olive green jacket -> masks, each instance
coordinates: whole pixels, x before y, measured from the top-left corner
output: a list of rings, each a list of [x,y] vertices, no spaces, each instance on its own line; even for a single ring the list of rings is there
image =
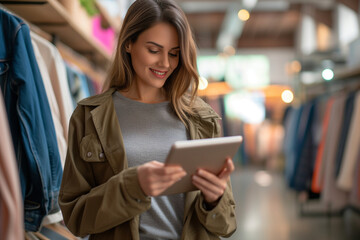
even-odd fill
[[[59,200],[65,223],[72,233],[78,236],[91,235],[90,239],[108,240],[113,239],[139,239],[139,215],[151,207],[151,198],[145,195],[141,189],[138,180],[136,167],[128,168],[121,132],[111,95],[116,89],[112,88],[102,94],[85,99],[79,103],[70,120],[68,149],[60,191]],[[229,181],[228,187],[216,207],[207,212],[203,207],[203,198],[199,190],[187,193],[185,199],[182,239],[191,240],[219,239],[219,236],[229,236],[236,230],[235,205]],[[218,116],[209,106],[199,98],[196,102],[197,115],[191,118],[188,127],[191,139],[208,138],[219,136],[219,126],[217,122]]]

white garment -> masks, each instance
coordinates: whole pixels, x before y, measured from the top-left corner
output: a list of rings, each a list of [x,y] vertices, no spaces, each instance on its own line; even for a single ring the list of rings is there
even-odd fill
[[[359,126],[360,120],[360,92],[357,92],[354,104],[354,108],[351,120],[343,157],[339,175],[337,179],[337,186],[342,189],[346,191],[351,191],[352,187],[354,183],[354,178],[356,171],[355,167],[356,165],[358,154],[358,150],[360,146],[360,124]]]
[[[57,48],[52,44],[46,40],[32,32],[31,35],[32,39],[37,45],[46,67],[48,71],[52,86],[59,109],[60,115],[60,119],[63,129],[63,134],[66,141],[67,141],[68,129],[69,121],[71,116],[74,109],[67,79],[66,70],[65,64]]]
[[[351,193],[350,196],[350,205],[356,207],[354,208],[360,209],[360,191],[359,187],[360,181],[360,148],[356,151],[358,152],[357,157],[357,159],[355,167],[355,173],[353,181],[354,183],[352,187]]]
[[[51,111],[51,113],[55,129],[57,141],[58,148],[60,156],[62,167],[64,167],[65,159],[66,155],[67,145],[64,135],[63,127],[60,120],[60,114],[59,107],[56,100],[53,88],[51,82],[48,70],[36,43],[32,39],[32,43],[35,55],[41,75],[46,92],[47,97]]]
[[[44,60],[40,52],[36,42],[32,39],[32,43],[35,55],[38,65],[42,78],[46,93],[49,104],[54,125],[56,134],[58,148],[62,167],[63,169],[64,167],[65,160],[67,148],[67,143],[65,139],[63,127],[61,123],[61,120],[59,108],[51,82],[49,72],[47,68]],[[42,225],[46,224],[55,223],[62,221],[63,217],[61,211],[45,216],[43,220]],[[31,35],[33,38],[34,34],[32,32]]]

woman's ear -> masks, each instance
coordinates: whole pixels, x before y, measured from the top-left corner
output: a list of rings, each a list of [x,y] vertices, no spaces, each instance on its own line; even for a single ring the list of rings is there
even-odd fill
[[[132,45],[130,41],[125,44],[125,49],[127,53],[131,53],[131,47]]]

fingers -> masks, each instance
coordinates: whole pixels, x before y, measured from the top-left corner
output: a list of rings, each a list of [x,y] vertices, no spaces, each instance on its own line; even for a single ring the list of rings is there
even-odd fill
[[[183,170],[180,170],[182,171],[168,173],[164,174],[157,174],[152,176],[154,180],[155,181],[161,183],[171,182],[175,181],[175,182],[183,178],[186,174],[187,173]]]
[[[229,179],[230,174],[234,171],[235,168],[233,163],[232,160],[233,159],[227,158],[223,168],[222,170],[218,176],[220,178],[225,179]]]
[[[152,191],[151,196],[156,196],[160,194],[168,188],[183,178],[184,174],[180,175],[182,176],[177,177],[173,177],[168,180],[161,180],[154,182],[152,182],[149,186]]]
[[[160,167],[164,166],[164,163],[156,161],[152,161],[148,163],[151,164],[151,165]]]
[[[192,176],[193,183],[202,193],[204,197],[207,202],[213,202],[219,199],[223,195],[225,190],[227,186],[227,182],[230,178],[230,174],[234,171],[235,167],[231,159],[229,157],[224,164],[223,168],[220,173],[216,175],[203,169],[199,169],[193,177]]]
[[[182,167],[178,165],[166,165],[165,167],[165,164],[157,161],[152,161],[148,163],[145,164],[150,164],[148,165],[152,167],[151,169],[157,174],[160,175],[174,174],[172,173],[180,172],[184,171]]]
[[[179,166],[166,166],[162,163],[156,161],[152,161],[142,165],[137,168],[138,173],[138,177],[140,185],[145,194],[151,196],[156,196],[175,183],[185,176],[186,172]]]
[[[225,188],[226,186],[227,178],[225,181],[221,178],[215,175],[210,172],[206,171],[202,169],[199,169],[194,176],[196,176],[200,178],[200,179],[204,179],[207,183],[212,183],[210,184],[214,185],[219,188]]]
[[[162,177],[157,176],[153,176],[147,184],[148,184],[147,187],[149,191],[148,195],[153,196],[157,196],[160,194],[175,183],[182,179],[186,174],[186,172],[181,172],[179,173],[175,173],[175,174],[160,176]]]
[[[192,179],[193,179],[193,183],[203,194],[207,202],[213,202],[217,200],[220,196],[222,196],[226,187],[226,186],[222,188],[215,185],[209,184],[209,182],[202,178],[196,175],[194,175]]]

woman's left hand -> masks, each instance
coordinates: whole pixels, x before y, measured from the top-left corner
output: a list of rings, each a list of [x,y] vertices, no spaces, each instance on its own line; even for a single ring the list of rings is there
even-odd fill
[[[202,193],[206,202],[210,205],[216,203],[219,198],[223,195],[227,186],[227,183],[230,178],[230,174],[234,171],[235,168],[231,158],[227,158],[222,170],[218,175],[216,175],[203,169],[198,169],[196,173],[192,177],[192,182]]]

